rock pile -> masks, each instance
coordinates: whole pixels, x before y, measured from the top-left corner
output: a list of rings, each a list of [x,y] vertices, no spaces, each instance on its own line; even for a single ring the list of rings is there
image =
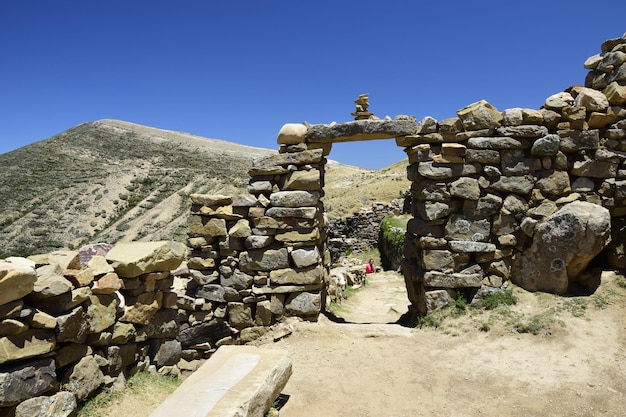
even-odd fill
[[[92,245],[77,251],[63,251],[29,258],[8,258],[0,263],[0,414],[23,416],[40,415],[32,410],[56,410],[54,416],[73,416],[76,406],[99,388],[125,382],[125,377],[153,365],[165,372],[178,363],[181,355],[181,345],[176,339],[178,334],[176,296],[170,289],[174,278],[170,271],[177,268],[186,257],[185,244],[171,242],[109,244]]]

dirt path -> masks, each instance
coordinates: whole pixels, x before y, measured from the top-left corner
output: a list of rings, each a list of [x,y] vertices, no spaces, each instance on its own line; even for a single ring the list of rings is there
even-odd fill
[[[608,273],[596,295],[575,303],[543,294],[535,295],[516,290],[521,299],[519,304],[495,317],[489,312],[471,313],[457,319],[449,319],[438,329],[408,329],[392,323],[406,310],[406,298],[401,277],[386,273],[371,276],[367,286],[343,303],[339,315],[351,323],[336,323],[321,315],[318,323],[297,322],[295,334],[267,347],[288,349],[293,359],[293,374],[283,392],[290,396],[280,413],[280,417],[455,416],[623,416],[626,397],[626,290],[616,285],[613,275]],[[515,332],[512,323],[534,314],[544,318],[547,324],[537,335]],[[487,320],[491,323],[488,333],[476,329]]]

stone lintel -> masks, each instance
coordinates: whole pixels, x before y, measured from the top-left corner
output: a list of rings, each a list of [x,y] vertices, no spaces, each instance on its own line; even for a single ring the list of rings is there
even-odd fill
[[[185,380],[150,416],[155,417],[179,415],[183,416],[224,417],[265,415],[286,384],[292,372],[292,362],[287,351],[276,349],[263,349],[252,346],[222,346],[196,371]]]
[[[365,140],[386,139],[409,135],[413,133],[417,130],[416,122],[412,120],[358,120],[343,123],[325,124],[321,124],[309,126],[306,136],[307,143],[335,143]]]

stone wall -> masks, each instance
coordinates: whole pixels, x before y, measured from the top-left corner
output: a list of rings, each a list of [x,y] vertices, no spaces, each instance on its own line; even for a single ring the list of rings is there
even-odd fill
[[[183,284],[189,308],[201,304],[214,316],[221,318],[220,328],[232,328],[236,331],[226,339],[210,338],[209,348],[226,343],[242,343],[263,335],[270,326],[285,316],[297,316],[309,320],[316,320],[325,302],[325,298],[330,258],[326,243],[327,222],[320,199],[323,194],[325,155],[331,148],[288,143],[281,146],[279,153],[255,161],[250,171],[249,194],[233,196],[192,195],[193,206],[189,222],[190,277]],[[199,322],[180,332],[194,335],[193,344],[201,343],[207,332],[201,329],[210,325]]]
[[[173,242],[154,242],[111,245],[101,244],[84,248],[80,251],[63,251],[29,258],[9,258],[0,262],[0,415],[37,416],[40,409],[55,410],[59,416],[72,415],[77,405],[101,387],[122,384],[127,376],[153,366],[168,374],[181,357],[181,345],[177,338],[179,330],[176,305],[177,297],[171,289],[175,276],[170,272],[185,260],[186,248],[184,244]]]
[[[485,101],[477,102],[457,111],[457,117],[438,121],[428,117],[419,122],[416,133],[395,139],[398,145],[404,147],[409,159],[408,177],[412,182],[414,218],[409,222],[405,243],[405,263],[403,268],[409,296],[416,313],[423,314],[451,303],[456,297],[465,296],[470,302],[480,289],[501,288],[509,279],[527,289],[563,293],[570,290],[573,283],[586,284],[589,277],[580,275],[581,268],[573,272],[576,255],[585,256],[587,262],[601,250],[607,238],[605,221],[594,238],[600,243],[593,253],[581,253],[597,244],[585,232],[595,227],[586,216],[600,220],[608,211],[614,220],[626,214],[626,67],[626,36],[603,43],[601,53],[587,60],[585,67],[591,70],[583,86],[577,85],[549,97],[539,110],[516,108],[499,111]],[[576,205],[562,212],[558,211],[573,202],[588,202],[592,205]],[[577,247],[569,242],[577,232],[582,238]],[[550,236],[545,231],[547,227],[553,228]],[[569,253],[559,254],[563,246]]]
[[[388,215],[398,215],[402,214],[403,200],[394,200],[389,204],[381,202],[375,202],[368,208],[364,208],[344,218],[334,219],[330,221],[328,231],[328,244],[331,256],[332,263],[336,264],[340,258],[354,252],[358,253],[379,247],[380,224],[384,217]]]

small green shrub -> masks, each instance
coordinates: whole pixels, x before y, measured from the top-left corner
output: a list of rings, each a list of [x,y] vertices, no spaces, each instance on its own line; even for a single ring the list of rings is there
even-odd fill
[[[503,292],[493,293],[484,298],[483,303],[484,307],[488,310],[492,310],[496,308],[500,305],[514,305],[518,303],[518,298],[514,295],[512,290],[508,289]]]
[[[428,327],[437,328],[441,325],[442,319],[431,314],[427,315],[419,318],[418,325],[419,328]]]

